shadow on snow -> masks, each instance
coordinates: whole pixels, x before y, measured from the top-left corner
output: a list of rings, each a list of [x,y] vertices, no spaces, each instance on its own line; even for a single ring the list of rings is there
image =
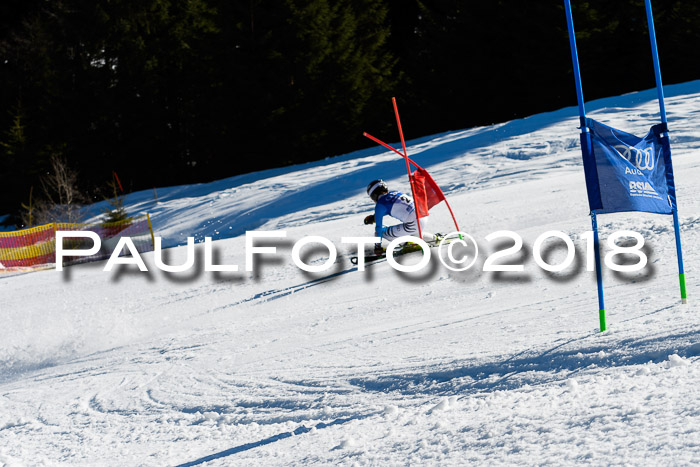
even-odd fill
[[[307,433],[313,430],[323,429],[331,426],[344,424],[353,420],[357,420],[368,417],[375,414],[367,414],[367,415],[337,419],[328,423],[322,422],[310,427],[302,425],[293,431],[280,433],[258,441],[244,444],[209,455],[200,458],[196,460],[178,465],[177,467],[189,467],[203,464],[210,461],[223,458],[235,454],[269,444],[294,436]]]
[[[525,351],[500,361],[471,363],[455,362],[428,367],[419,372],[350,379],[350,383],[366,391],[397,392],[403,395],[465,395],[502,390],[510,390],[564,380],[581,371],[663,362],[674,352],[683,357],[692,357],[700,355],[700,347],[688,344],[700,334],[700,328],[690,331],[673,335],[662,335],[642,339],[631,338],[613,342],[606,339],[592,345],[567,349],[571,344],[582,341],[590,336],[569,340],[540,353]]]

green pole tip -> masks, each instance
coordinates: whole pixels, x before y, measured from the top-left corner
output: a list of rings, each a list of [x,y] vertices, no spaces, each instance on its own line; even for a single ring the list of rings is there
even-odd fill
[[[685,273],[680,273],[679,276],[680,288],[681,294],[682,304],[687,304],[687,291],[685,277]]]
[[[603,332],[607,330],[606,318],[606,314],[604,309],[599,310],[600,326],[600,332]]]

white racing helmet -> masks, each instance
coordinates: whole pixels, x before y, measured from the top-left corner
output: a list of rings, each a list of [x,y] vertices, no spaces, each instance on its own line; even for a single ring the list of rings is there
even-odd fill
[[[376,202],[380,195],[388,192],[388,185],[383,180],[379,179],[373,181],[368,185],[367,190],[368,195],[372,200]]]

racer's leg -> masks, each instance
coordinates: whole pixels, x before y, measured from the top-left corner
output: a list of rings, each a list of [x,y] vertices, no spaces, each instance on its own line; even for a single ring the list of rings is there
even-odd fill
[[[390,241],[403,236],[418,236],[418,231],[415,220],[389,227],[383,228],[383,238]],[[424,241],[433,242],[436,240],[436,236],[433,234],[424,230],[425,226],[427,223],[428,217],[420,218],[422,236]]]

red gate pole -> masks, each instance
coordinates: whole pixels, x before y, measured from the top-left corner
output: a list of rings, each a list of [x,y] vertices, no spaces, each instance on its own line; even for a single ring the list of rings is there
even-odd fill
[[[409,182],[414,203],[416,199],[415,194],[414,183],[410,168],[409,160],[408,156],[401,124],[398,110],[396,100],[395,98],[392,98],[392,101],[395,113],[401,141],[403,150],[402,156],[404,157],[408,174]],[[420,219],[418,213],[417,205],[415,205],[415,210],[417,226],[420,240],[422,240],[422,231],[420,223]]]

